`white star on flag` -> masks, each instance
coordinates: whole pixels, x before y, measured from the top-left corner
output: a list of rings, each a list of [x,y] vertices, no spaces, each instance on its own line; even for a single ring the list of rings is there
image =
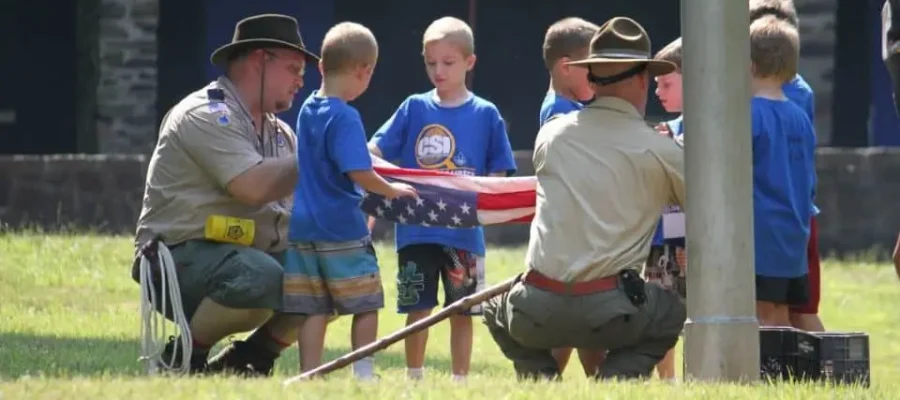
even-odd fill
[[[463,214],[468,215],[470,212],[470,208],[471,208],[467,203],[463,203],[460,207]]]

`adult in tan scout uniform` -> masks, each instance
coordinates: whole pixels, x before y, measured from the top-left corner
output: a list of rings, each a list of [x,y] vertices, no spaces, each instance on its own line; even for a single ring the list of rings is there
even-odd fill
[[[157,236],[170,250],[176,267],[184,313],[189,324],[193,343],[190,369],[191,373],[223,371],[269,374],[276,357],[296,336],[296,321],[277,313],[282,301],[282,267],[280,258],[287,245],[287,230],[292,193],[297,180],[296,137],[292,129],[273,114],[290,109],[295,93],[302,87],[305,64],[317,62],[318,58],[305,49],[295,18],[279,15],[259,15],[238,22],[232,42],[216,50],[210,60],[225,70],[225,75],[186,97],[169,111],[162,122],[158,142],[149,164],[142,211],[137,224],[136,246],[143,247]],[[207,363],[209,348],[228,335],[258,328],[247,341],[235,342]],[[171,338],[161,360],[169,364],[182,347],[181,341]],[[160,297],[160,283],[156,278],[155,290]],[[166,309],[166,317],[172,319],[172,309]]]
[[[651,76],[669,74],[676,67],[668,61],[652,61],[650,41],[644,29],[632,19],[617,17],[606,22],[592,39],[590,57],[569,63],[589,68],[589,76],[598,97],[581,111],[560,116],[545,123],[537,137],[533,161],[538,181],[536,214],[532,223],[530,241],[526,257],[527,270],[508,293],[486,303],[484,320],[497,344],[513,364],[520,378],[559,377],[559,371],[550,349],[565,347],[608,349],[608,354],[598,373],[598,377],[636,378],[649,376],[652,369],[675,344],[686,318],[686,307],[675,293],[656,285],[645,285],[638,273],[648,253],[660,209],[667,205],[684,205],[683,151],[675,142],[655,132],[643,119]]]

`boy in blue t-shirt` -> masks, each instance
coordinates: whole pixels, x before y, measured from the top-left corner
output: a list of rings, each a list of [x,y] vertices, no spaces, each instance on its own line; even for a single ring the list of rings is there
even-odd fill
[[[426,70],[435,90],[409,96],[375,134],[370,141],[369,147],[373,154],[389,160],[398,160],[401,167],[447,171],[456,174],[478,176],[508,176],[517,171],[503,119],[494,104],[469,92],[465,84],[466,73],[475,65],[474,42],[471,28],[464,22],[451,16],[435,20],[425,31],[423,42]],[[398,290],[398,312],[407,314],[407,326],[429,315],[438,304],[437,291],[439,279],[443,281],[445,306],[481,289],[485,285],[484,270],[485,244],[482,228],[458,229],[397,224],[395,237],[399,264],[397,280]],[[473,337],[472,316],[481,313],[479,305],[466,314],[450,316],[451,337],[452,377],[455,381],[464,380],[469,371]],[[410,379],[422,379],[428,331],[422,331],[405,339],[407,374]],[[474,212],[463,209],[452,212]]]
[[[366,145],[366,135],[359,113],[347,103],[361,95],[368,87],[377,58],[377,41],[368,29],[356,23],[341,23],[330,29],[323,39],[321,59],[319,66],[323,79],[321,88],[313,92],[302,105],[297,121],[299,179],[295,191],[289,230],[290,247],[286,255],[283,301],[283,312],[306,315],[301,325],[299,339],[301,372],[313,369],[321,363],[327,321],[330,315],[353,315],[351,341],[354,349],[376,341],[379,309],[383,308],[384,300],[376,256],[366,226],[365,217],[359,206],[361,195],[359,188],[391,198],[416,195],[414,189],[404,184],[387,182],[373,171],[371,158]],[[361,379],[373,379],[374,360],[370,357],[353,363],[354,376]]]
[[[820,211],[813,203],[813,215],[810,225],[810,233],[807,248],[809,273],[809,300],[806,304],[791,307],[790,314],[792,325],[797,328],[809,331],[824,331],[825,329],[818,315],[821,291],[821,269],[817,238],[818,238],[816,217]],[[799,21],[793,0],[749,0],[750,20],[751,22],[763,16],[770,15],[787,22],[797,29]],[[814,94],[812,89],[798,72],[789,82],[783,85],[785,96],[803,109],[814,126],[815,120],[815,107]]]
[[[752,22],[750,28],[753,97],[751,101],[753,161],[753,195],[757,314],[761,326],[791,326],[789,307],[805,304],[809,298],[807,247],[816,175],[814,157],[816,140],[812,124],[804,110],[786,97],[782,87],[796,75],[799,53],[799,39],[797,29],[788,22],[768,14]]]
[[[541,126],[552,116],[582,109],[584,104],[588,103],[594,99],[594,93],[587,78],[587,69],[568,65],[567,62],[583,58],[587,56],[590,50],[590,42],[595,32],[600,28],[596,25],[578,17],[569,17],[560,20],[551,25],[546,32],[543,47],[543,58],[550,75],[550,87],[543,100],[540,111],[539,122]]]
[[[676,292],[683,298],[686,294],[685,276],[686,270],[686,251],[684,238],[676,238],[664,239],[663,218],[661,218],[654,235],[649,255],[645,263],[644,272],[645,279],[651,282],[656,282]],[[682,52],[681,39],[678,38],[663,48],[653,58],[657,60],[668,61],[676,65],[676,71],[655,78],[657,86],[655,93],[666,111],[671,113],[682,112],[683,97],[681,68],[682,62]],[[683,145],[682,115],[675,119],[661,123],[656,126],[656,130]],[[675,357],[674,348],[668,351],[666,355],[656,366],[658,377],[663,380],[675,380]],[[681,211],[676,207],[672,211]]]

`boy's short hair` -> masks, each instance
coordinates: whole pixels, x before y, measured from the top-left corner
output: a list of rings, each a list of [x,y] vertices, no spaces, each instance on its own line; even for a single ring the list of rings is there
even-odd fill
[[[766,15],[772,15],[788,22],[795,27],[799,27],[798,15],[793,0],[749,0],[750,23]]]
[[[784,82],[790,81],[797,74],[799,55],[799,35],[797,29],[788,22],[775,16],[767,15],[752,22],[750,28],[751,60],[755,70],[754,77],[759,78],[776,78]]]
[[[600,27],[579,17],[567,17],[552,24],[546,31],[543,46],[543,58],[547,69],[552,69],[553,65],[560,59],[564,57],[574,58],[583,56],[590,49],[590,43],[592,38]]]
[[[441,41],[447,41],[452,45],[459,49],[463,56],[467,57],[474,54],[474,35],[470,26],[465,22],[457,18],[448,16],[440,18],[432,22],[426,29],[423,35],[423,55],[424,53],[424,47],[430,43]]]
[[[654,56],[654,60],[668,61],[674,63],[676,66],[676,72],[680,73],[682,69],[682,39],[679,37],[664,47]]]
[[[323,73],[336,73],[351,67],[373,63],[378,59],[378,44],[372,32],[363,25],[352,22],[341,22],[331,28],[325,35],[322,42],[321,57]]]

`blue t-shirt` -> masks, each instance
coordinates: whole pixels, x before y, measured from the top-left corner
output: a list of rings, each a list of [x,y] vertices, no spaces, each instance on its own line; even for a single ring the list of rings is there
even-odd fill
[[[815,110],[814,94],[812,89],[801,75],[797,74],[792,80],[784,84],[782,88],[787,98],[802,108],[811,121],[814,122]]]
[[[796,74],[794,78],[782,87],[786,97],[802,108],[814,125],[815,119],[815,108],[814,93],[812,89],[800,74]],[[813,203],[813,215],[817,215],[821,212]]]
[[[663,229],[663,219],[661,218],[658,224],[652,241],[652,245],[657,246],[668,244],[683,247],[685,247],[685,238],[679,238],[665,239]],[[683,116],[680,115],[675,119],[665,122],[668,126],[670,131],[672,132],[673,138],[679,138],[683,136]]]
[[[458,175],[483,176],[499,171],[511,176],[517,170],[503,118],[494,104],[473,94],[464,104],[454,107],[443,107],[435,99],[435,91],[410,95],[377,131],[369,142],[378,146],[386,161],[399,160],[400,167],[447,171]],[[484,236],[482,227],[460,229],[396,224],[395,244],[397,251],[409,245],[429,243],[449,246],[484,256],[485,252]]]
[[[812,210],[810,206],[816,179],[814,156],[816,141],[813,127],[806,113],[792,101],[781,101],[755,97],[751,101],[752,124],[753,196],[754,228],[756,274],[769,277],[794,278],[807,274],[807,246]]]
[[[337,242],[364,239],[369,233],[364,212],[359,208],[363,193],[346,173],[353,171],[364,171],[372,169],[371,157],[367,147],[365,131],[358,111],[339,98],[331,97],[317,97],[319,91],[314,91],[304,102],[299,111],[296,127],[299,180],[294,192],[294,200],[289,228],[289,241],[322,241]]]
[[[582,109],[583,108],[583,104],[577,101],[572,100],[560,95],[553,91],[549,91],[546,95],[542,103],[539,116],[539,122],[541,127],[548,119],[557,114],[562,114]]]

